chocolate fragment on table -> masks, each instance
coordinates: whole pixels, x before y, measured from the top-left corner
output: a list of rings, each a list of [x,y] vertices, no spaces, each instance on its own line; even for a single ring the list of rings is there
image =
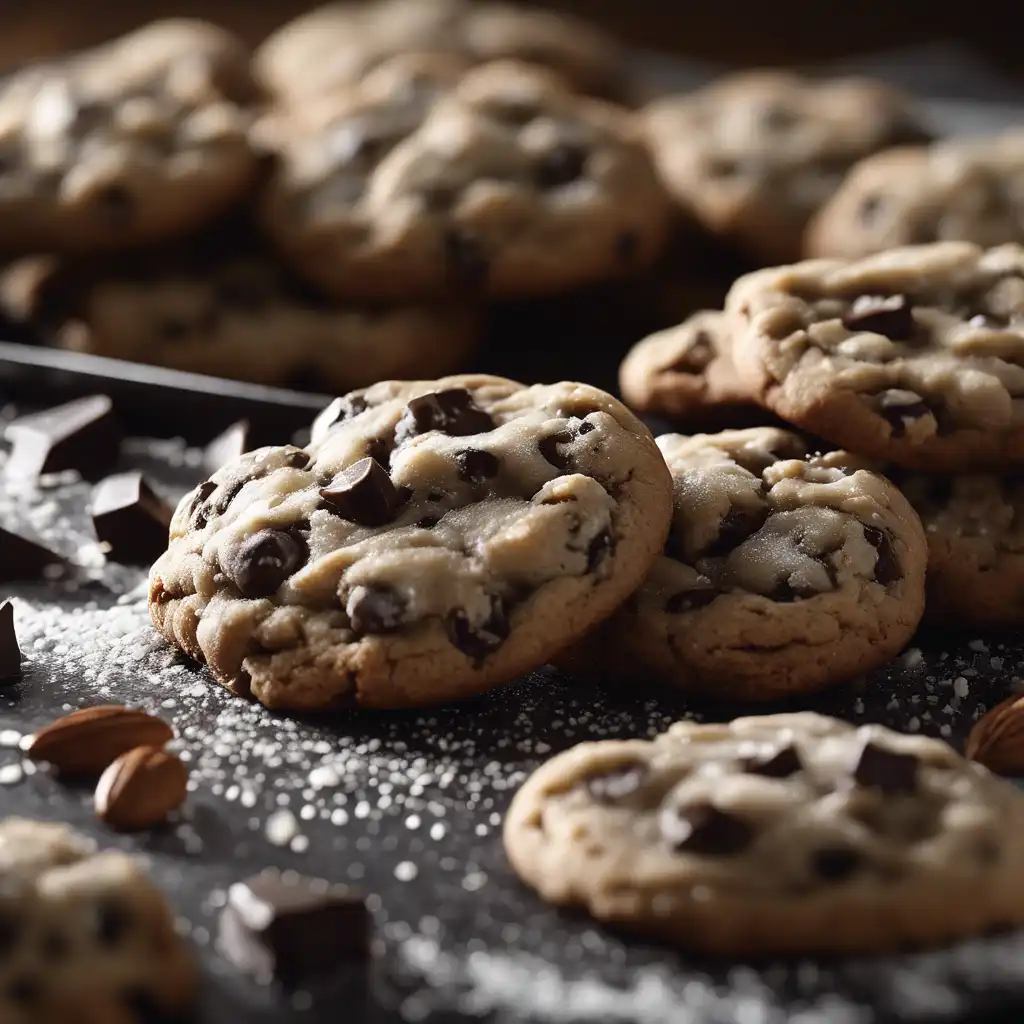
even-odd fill
[[[219,925],[218,947],[222,955],[239,969],[265,981],[275,978],[289,986],[332,971],[349,963],[365,961],[369,957],[372,934],[372,919],[362,895],[345,885],[332,885],[323,880],[302,876],[293,871],[269,869],[230,887]]]
[[[48,567],[62,565],[64,561],[62,557],[48,549],[19,535],[0,528],[0,582],[23,581],[39,581]]]
[[[21,653],[16,634],[14,623],[13,606],[10,601],[0,602],[0,683],[21,677]]]
[[[14,420],[6,427],[5,436],[13,447],[5,469],[6,476],[33,479],[43,474],[77,470],[84,479],[96,480],[115,466],[119,454],[120,436],[113,414],[113,403],[107,395],[93,395]]]
[[[249,435],[250,429],[248,420],[238,420],[216,437],[205,447],[203,455],[204,466],[211,475],[224,466],[234,461],[250,449]]]
[[[141,472],[133,471],[109,477],[94,487],[91,514],[97,538],[108,546],[107,556],[109,560],[127,565],[149,565],[166,549],[173,510],[148,485]]]

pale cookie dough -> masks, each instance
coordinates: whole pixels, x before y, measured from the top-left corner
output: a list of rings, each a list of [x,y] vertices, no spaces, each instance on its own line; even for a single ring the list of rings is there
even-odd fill
[[[76,252],[120,249],[183,235],[202,225],[245,196],[255,180],[258,162],[248,139],[250,116],[246,107],[258,96],[248,71],[248,55],[240,43],[224,31],[199,21],[160,21],[109,44],[57,64],[15,75],[0,91],[0,250],[10,252]]]
[[[892,250],[859,261],[817,260],[753,273],[736,282],[725,304],[732,321],[735,365],[756,398],[786,421],[858,454],[910,467],[942,472],[975,472],[984,468],[1006,468],[1024,462],[1024,246],[1008,245],[987,250],[968,243],[951,242]]]
[[[808,457],[806,443],[796,435],[771,427],[686,437],[670,434],[656,439],[674,479],[675,515],[665,552],[634,597],[561,663],[571,670],[635,680],[653,678],[721,700],[768,700],[821,689],[877,667],[899,652],[912,635],[922,615],[927,548],[920,521],[902,494],[882,476],[852,466],[842,453]]]
[[[647,428],[611,396],[581,383],[525,386],[495,377],[461,376],[430,382],[385,382],[337,401],[317,420],[309,448],[267,448],[247,454],[184,497],[174,516],[169,549],[150,572],[150,609],[157,628],[192,657],[205,661],[218,681],[273,708],[398,707],[455,699],[505,682],[544,663],[607,615],[638,586],[664,544],[671,512],[671,480]]]
[[[1013,242],[1024,243],[1024,132],[981,141],[940,143],[933,146],[897,148],[868,158],[853,168],[836,194],[809,225],[805,241],[805,254],[810,257],[857,258],[898,246],[944,241],[968,241],[987,247]]]
[[[625,111],[571,94],[557,79],[525,65],[501,62],[480,66],[460,77],[437,65],[430,69],[411,59],[382,65],[355,90],[311,105],[301,115],[274,118],[258,134],[277,155],[277,166],[262,197],[261,214],[265,229],[301,274],[329,294],[356,299],[406,300],[455,294],[507,298],[548,295],[638,273],[658,258],[669,228],[669,202],[632,122]]]
[[[732,74],[694,93],[655,100],[644,111],[646,128],[662,177],[679,203],[711,230],[764,262],[787,262],[800,258],[802,238],[808,220],[837,189],[851,166],[870,154],[895,145],[926,141],[929,137],[909,99],[883,84],[863,79],[809,80],[790,73],[758,71]]]
[[[192,1005],[197,989],[197,970],[189,950],[176,932],[172,911],[134,859],[120,852],[97,853],[93,843],[62,824],[8,818],[0,823],[0,1019],[5,1024],[138,1024],[171,1018]]]
[[[541,766],[519,790],[506,817],[504,837],[507,854],[520,877],[553,904],[584,907],[599,919],[691,949],[730,956],[802,953],[869,953],[933,945],[1024,922],[1024,795],[941,742],[921,735],[902,735],[878,725],[855,726],[812,713],[739,718],[725,726],[680,722],[654,740],[617,740],[579,744]]]

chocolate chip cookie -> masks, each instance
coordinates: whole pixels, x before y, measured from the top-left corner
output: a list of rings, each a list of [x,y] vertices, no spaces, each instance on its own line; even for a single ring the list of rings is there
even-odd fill
[[[613,40],[589,22],[565,14],[498,3],[472,3],[467,0],[380,0],[374,3],[331,3],[299,16],[270,36],[255,54],[256,71],[270,89],[287,101],[296,103],[351,87],[381,62],[395,55],[417,52],[441,55],[469,65],[500,59],[524,60],[559,72],[575,90],[616,99],[624,98],[629,89],[621,50]]]
[[[753,273],[735,283],[727,301],[727,312],[733,317],[735,365],[756,398],[784,419],[855,453],[909,467],[944,472],[976,472],[983,467],[1004,468],[1024,462],[1024,246],[1009,245],[986,250],[968,243],[949,242],[892,250],[857,261],[817,260]]]
[[[0,280],[0,299],[8,315],[67,348],[188,371],[267,383],[310,387],[314,390],[348,389],[391,378],[415,378],[463,369],[476,341],[480,318],[470,305],[376,307],[327,301],[291,274],[278,257],[248,233],[223,228],[179,245],[92,261],[28,259],[11,266]]]
[[[930,137],[907,97],[879,83],[858,79],[814,81],[784,72],[749,72],[730,75],[695,93],[656,100],[644,111],[646,128],[661,174],[678,202],[710,229],[762,261],[784,263],[800,258],[803,234],[809,219],[839,186],[849,168],[864,157],[891,146],[925,141]]]
[[[1024,921],[1024,891],[1017,881],[1024,866],[1024,797],[1010,784],[960,756],[945,743],[920,735],[902,735],[878,725],[856,726],[812,713],[740,718],[726,725],[677,724],[654,740],[619,740],[584,743],[560,754],[536,771],[514,798],[505,822],[505,847],[516,873],[552,904],[584,907],[601,920],[701,951],[727,955],[877,952],[938,944]]]
[[[562,662],[568,669],[632,679],[651,677],[722,700],[768,700],[821,689],[877,667],[899,652],[912,635],[922,615],[927,547],[919,519],[898,489],[877,473],[853,468],[841,453],[812,457],[799,436],[771,427],[686,437],[669,433],[656,439],[675,481],[675,512],[666,550],[634,597]]]
[[[168,1019],[191,1006],[197,989],[197,971],[185,943],[176,932],[171,910],[133,858],[118,852],[97,853],[92,843],[62,824],[8,818],[0,823],[0,887],[2,891],[4,955],[0,959],[0,1019],[7,1024],[83,1021],[93,1024],[124,1024],[128,1021]]]
[[[611,396],[584,384],[522,385],[496,377],[462,376],[431,382],[385,382],[338,400],[317,420],[309,448],[262,448],[227,466],[182,499],[172,522],[170,547],[150,572],[150,609],[157,628],[192,657],[206,662],[217,680],[274,708],[401,707],[459,698],[509,680],[540,665],[605,617],[638,585],[662,548],[671,514],[671,480],[647,428]]]
[[[3,250],[74,252],[116,249],[182,235],[204,223],[243,197],[254,181],[258,163],[247,138],[249,116],[245,108],[258,95],[248,71],[248,55],[240,43],[222,30],[201,22],[160,21],[109,44],[57,64],[16,74],[0,90],[0,216]]]
[[[265,228],[303,275],[329,293],[348,298],[405,300],[453,294],[513,298],[556,293],[641,271],[658,256],[668,231],[667,201],[645,148],[624,111],[572,95],[553,78],[525,65],[494,63],[477,68],[449,83],[440,72],[416,71],[411,89],[396,89],[394,65],[383,66],[355,92],[315,104],[302,116],[278,120],[262,136],[278,153],[278,166],[262,199]]]
[[[1024,134],[1018,133],[983,141],[942,143],[929,147],[902,147],[870,157],[853,168],[838,191],[811,222],[805,240],[806,256],[857,258],[889,248],[940,241],[969,241],[988,247],[1013,242],[1024,243]]]

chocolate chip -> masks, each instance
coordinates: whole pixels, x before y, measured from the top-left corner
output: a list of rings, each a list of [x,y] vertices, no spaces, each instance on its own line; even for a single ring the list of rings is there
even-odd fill
[[[434,430],[453,436],[469,436],[493,430],[495,425],[490,416],[475,404],[472,394],[467,390],[459,388],[424,394],[411,400],[396,428],[396,438],[403,439]]]
[[[902,578],[903,574],[894,550],[891,538],[886,532],[871,526],[863,526],[865,538],[877,551],[874,570],[875,580],[884,585],[888,585]]]
[[[611,770],[588,776],[585,780],[585,784],[592,798],[601,804],[614,804],[638,791],[643,784],[649,772],[648,766],[643,762],[635,761],[620,765]]]
[[[456,464],[459,478],[471,484],[478,485],[498,475],[501,467],[501,460],[492,453],[484,450],[470,448],[459,452],[456,456]]]
[[[54,552],[19,535],[0,528],[0,582],[7,582],[25,580],[38,580],[47,568],[63,564],[63,559]]]
[[[101,944],[112,947],[120,944],[125,938],[130,930],[131,922],[129,916],[123,907],[110,900],[105,900],[97,907],[96,916],[96,937]]]
[[[126,226],[131,223],[135,212],[135,201],[131,193],[125,186],[118,184],[111,184],[94,193],[94,197],[97,207],[104,218],[115,226]]]
[[[107,546],[107,557],[110,561],[131,565],[150,565],[168,545],[168,532],[173,511],[161,498],[154,493],[140,472],[132,471],[107,478],[93,489],[91,516],[97,539]]]
[[[623,231],[618,234],[615,240],[614,247],[615,256],[618,262],[626,267],[635,263],[639,254],[640,242],[638,234],[633,231]]]
[[[496,97],[487,105],[487,113],[491,116],[508,124],[520,127],[524,126],[539,116],[540,110],[537,104],[529,99],[509,96],[500,98]]]
[[[393,589],[381,585],[361,586],[354,587],[348,598],[346,609],[353,631],[359,634],[373,634],[390,632],[403,626],[407,603],[403,596]]]
[[[670,365],[666,369],[681,373],[696,374],[701,372],[711,363],[715,355],[715,348],[714,341],[710,333],[704,330],[700,330],[694,335],[685,351]]]
[[[479,624],[473,624],[463,610],[452,611],[446,618],[445,623],[450,642],[476,664],[482,663],[488,655],[499,648],[509,636],[511,627],[501,598],[491,596],[491,609],[486,620]]]
[[[444,261],[450,275],[459,287],[471,290],[479,290],[484,286],[489,272],[489,261],[479,240],[466,230],[451,228],[444,234]]]
[[[594,573],[610,555],[614,549],[614,541],[609,530],[602,530],[589,543],[587,549],[587,573]]]
[[[707,588],[678,592],[670,596],[665,603],[665,612],[669,614],[682,614],[697,609],[705,607],[714,601],[721,594],[718,590]]]
[[[0,604],[0,682],[7,681],[20,677],[21,673],[21,655],[14,624],[14,608],[10,601],[5,601]]]
[[[360,460],[339,473],[329,485],[320,490],[320,495],[331,512],[343,518],[361,525],[371,527],[380,526],[392,520],[400,503],[398,493],[387,472],[376,460],[368,457]]]
[[[733,507],[721,521],[717,537],[703,553],[709,557],[718,557],[729,553],[758,530],[769,517],[769,509],[764,504],[753,507]]]
[[[588,153],[581,147],[568,144],[561,144],[541,154],[535,170],[537,184],[542,188],[554,188],[563,186],[579,179],[584,174]]]
[[[812,856],[812,863],[813,869],[818,876],[827,881],[834,882],[842,881],[854,873],[860,866],[862,862],[861,856],[855,851],[847,847],[827,847],[814,852]]]
[[[886,794],[911,793],[916,791],[917,785],[918,760],[914,755],[901,753],[887,749],[869,740],[864,743],[852,775],[860,786],[868,788],[876,788]]]
[[[299,568],[308,556],[308,547],[298,531],[287,531],[267,528],[247,537],[228,558],[226,565],[222,564],[224,572],[246,598],[263,598],[274,594],[283,582]]]
[[[423,186],[420,192],[423,201],[428,210],[435,212],[441,212],[449,210],[456,203],[459,193],[453,186],[440,183]]]
[[[902,437],[906,432],[907,422],[924,417],[932,411],[919,396],[912,392],[898,389],[891,389],[878,393],[875,397],[875,406],[878,413],[891,424],[891,437]]]
[[[361,895],[347,886],[331,885],[294,873],[269,869],[229,888],[227,902],[219,918],[218,949],[235,967],[260,978],[276,977],[289,987],[337,969],[346,963],[365,960],[369,956],[372,936],[372,918]]]
[[[802,770],[803,766],[799,753],[792,744],[781,747],[770,755],[747,759],[744,763],[744,771],[751,774],[772,778],[786,778]]]
[[[850,309],[843,317],[843,326],[852,331],[864,331],[880,334],[894,341],[906,341],[911,339],[915,331],[916,323],[913,316],[911,302],[906,295],[894,295],[889,297],[877,296],[861,296],[856,299]]]
[[[368,404],[362,394],[354,393],[343,397],[336,398],[323,410],[318,414],[311,428],[311,440],[316,443],[323,439],[335,426],[357,416],[368,408]]]
[[[428,529],[432,528],[438,524],[442,517],[438,515],[426,515],[417,520],[416,525],[418,528]]]
[[[665,838],[677,851],[705,855],[730,856],[741,853],[752,844],[756,833],[750,824],[708,803],[698,803],[684,806],[665,808],[660,817],[661,831]]]
[[[5,430],[5,436],[13,446],[4,471],[10,477],[35,478],[42,474],[76,469],[85,479],[96,479],[108,472],[118,458],[120,437],[114,420],[112,400],[104,395],[94,395],[12,421]]]
[[[198,487],[190,508],[189,517],[193,528],[199,530],[204,529],[208,521],[210,510],[205,504],[206,500],[217,490],[217,486],[212,480],[207,480]]]
[[[249,437],[249,421],[239,420],[228,427],[207,444],[203,453],[203,461],[207,472],[214,473],[224,466],[240,458],[242,454],[250,450]]]
[[[569,430],[562,430],[544,437],[538,441],[538,449],[545,460],[561,472],[566,473],[573,471],[571,460],[566,450],[572,443],[575,437]]]

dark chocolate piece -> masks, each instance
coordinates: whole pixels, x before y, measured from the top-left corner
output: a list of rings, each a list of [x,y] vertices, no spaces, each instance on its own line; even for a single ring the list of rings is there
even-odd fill
[[[173,510],[158,496],[154,493],[138,470],[109,477],[98,484],[93,491],[91,515],[97,538],[108,546],[107,557],[110,561],[131,565],[150,565],[168,546],[168,532]]]
[[[500,459],[491,452],[473,448],[467,448],[457,454],[456,463],[460,479],[475,485],[481,484],[486,480],[497,476],[501,467]]]
[[[450,642],[478,666],[494,651],[504,643],[510,634],[511,626],[502,599],[492,595],[490,612],[486,620],[478,624],[473,624],[462,609],[453,611],[446,616],[445,624]]]
[[[0,582],[40,579],[46,567],[64,564],[61,556],[38,544],[18,535],[0,528]]]
[[[858,851],[845,847],[834,847],[820,849],[813,854],[812,861],[814,870],[824,881],[835,882],[842,881],[854,873],[861,866],[862,858]]]
[[[287,531],[268,529],[263,529],[245,539],[226,564],[221,564],[224,571],[246,598],[262,598],[272,596],[287,578],[297,571],[308,556],[308,548],[301,534],[294,530]]]
[[[874,570],[875,580],[884,585],[888,585],[902,578],[902,571],[890,537],[887,533],[877,528],[869,526],[864,526],[865,539],[877,550],[876,564]]]
[[[666,839],[677,851],[708,856],[731,856],[741,853],[750,846],[755,837],[755,830],[750,824],[710,804],[700,803],[672,808],[661,814],[661,830]]]
[[[798,752],[794,746],[787,745],[766,756],[751,758],[744,763],[744,770],[748,773],[771,778],[786,778],[802,770],[803,765]]]
[[[7,681],[20,677],[21,673],[21,654],[14,626],[14,611],[13,606],[8,600],[0,604],[0,681]]]
[[[349,597],[346,608],[353,630],[358,634],[390,632],[402,626],[407,603],[403,596],[389,587],[379,586],[358,586],[354,588]]]
[[[914,755],[901,753],[879,746],[869,740],[865,742],[854,769],[854,777],[859,786],[877,788],[886,794],[913,793],[917,788],[918,759]]]
[[[364,526],[373,527],[384,525],[392,520],[401,503],[399,494],[385,469],[375,459],[368,457],[358,461],[339,473],[329,485],[320,490],[320,495],[331,512],[345,519]]]
[[[120,437],[114,420],[112,400],[104,395],[94,395],[12,421],[6,428],[5,435],[13,447],[4,473],[10,477],[33,478],[48,473],[76,470],[86,479],[97,479],[110,470],[118,458]]]
[[[372,918],[362,896],[348,887],[301,876],[294,871],[268,870],[231,886],[219,923],[218,948],[222,955],[240,970],[262,979],[276,978],[289,986],[333,971],[347,964],[368,960],[372,935]]]
[[[396,435],[402,439],[435,430],[454,436],[468,436],[494,430],[494,423],[490,416],[476,405],[472,394],[466,389],[456,388],[424,394],[412,399],[408,404],[405,412],[396,429]]]
[[[853,331],[864,331],[880,334],[894,341],[909,341],[914,333],[915,325],[910,300],[904,295],[886,296],[862,296],[856,300],[843,319],[844,326]]]
[[[250,450],[249,437],[249,424],[247,420],[238,420],[215,438],[205,447],[203,457],[205,469],[211,474],[228,464],[238,459],[241,455]]]
[[[600,804],[614,804],[638,791],[643,784],[649,772],[648,766],[642,761],[631,761],[604,772],[590,776],[585,779],[585,784],[592,798]]]

